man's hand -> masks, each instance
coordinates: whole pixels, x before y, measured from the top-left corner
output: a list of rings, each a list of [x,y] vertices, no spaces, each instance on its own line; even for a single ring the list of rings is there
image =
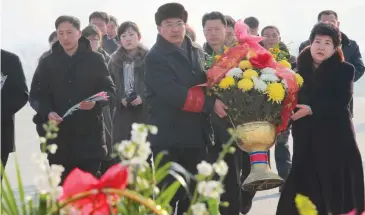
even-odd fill
[[[121,102],[121,104],[125,107],[127,107],[127,100],[126,99],[122,99]]]
[[[220,100],[218,98],[215,102],[214,107],[214,111],[220,118],[224,118],[223,117],[227,116],[226,110],[229,108]]]
[[[59,125],[63,120],[63,118],[59,116],[56,112],[50,112],[48,115],[48,119],[51,121],[55,122],[56,125]]]
[[[82,102],[80,105],[79,109],[82,110],[89,110],[93,109],[96,103],[94,102]]]
[[[142,98],[141,100],[140,96],[136,96],[138,97],[130,103],[134,106],[136,106],[142,104]]]
[[[296,107],[300,109],[294,113],[291,117],[291,119],[295,121],[299,119],[312,114],[312,110],[311,109],[308,105],[298,104]]]

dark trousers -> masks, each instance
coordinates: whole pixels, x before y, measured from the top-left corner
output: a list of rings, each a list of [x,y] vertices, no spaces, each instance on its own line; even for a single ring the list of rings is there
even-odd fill
[[[62,165],[64,168],[65,169],[61,176],[61,185],[63,184],[67,176],[76,168],[78,168],[83,171],[88,172],[95,176],[95,177],[99,177],[100,175],[100,171],[99,173],[101,162],[102,161],[95,159],[87,159],[89,160],[85,160],[71,163],[62,163],[49,161],[50,165],[55,164]]]
[[[247,191],[241,190],[241,207],[240,212],[243,214],[247,214],[250,210],[252,206],[252,201],[256,193],[256,191]],[[241,151],[240,150],[242,158],[241,163],[242,163],[241,182],[243,183],[244,181],[248,176],[251,170],[250,156],[247,152]]]
[[[119,158],[113,158],[109,160],[104,160],[101,162],[100,173],[102,175],[112,166],[120,162]]]
[[[277,142],[275,148],[275,156],[276,166],[278,173],[279,176],[285,180],[287,177],[290,171],[292,164],[291,160],[291,156],[289,148],[289,142],[288,144],[290,134],[290,130],[289,129],[277,136]]]
[[[167,153],[163,158],[160,164],[160,166],[167,162],[175,162],[179,164],[187,170],[191,175],[182,175],[188,184],[188,188],[191,194],[193,193],[196,186],[195,181],[191,177],[197,173],[197,164],[204,160],[208,161],[210,160],[207,147],[199,148],[170,148],[152,147],[153,156],[157,156],[161,151],[166,151]],[[174,211],[177,205],[177,215],[181,215],[189,209],[190,199],[183,187],[181,187],[173,198],[170,204]],[[170,175],[166,177],[167,178],[161,184],[157,186],[161,187],[166,187],[172,183],[176,181],[176,179]],[[174,212],[171,213],[174,214]]]
[[[5,171],[5,167],[7,163],[10,152],[7,150],[1,150],[1,161],[4,168],[4,172]],[[0,171],[0,180],[2,181],[3,176]]]

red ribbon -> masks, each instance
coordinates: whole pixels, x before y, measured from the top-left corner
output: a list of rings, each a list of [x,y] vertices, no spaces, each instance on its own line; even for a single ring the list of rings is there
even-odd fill
[[[187,99],[186,97],[185,103],[183,109],[185,111],[198,113],[202,112],[205,100],[204,92],[201,86],[194,86],[188,90]]]
[[[88,191],[93,190],[99,191],[93,195],[83,198],[70,204],[76,208],[81,209],[81,215],[88,214],[101,215],[110,214],[110,209],[107,197],[104,193],[100,192],[101,189],[106,188],[125,189],[127,185],[128,179],[128,168],[119,164],[116,164],[108,169],[104,175],[102,176],[100,180],[96,178],[91,174],[83,171],[77,168],[75,169],[67,176],[63,185],[63,193],[59,200],[65,200],[77,194]]]
[[[295,108],[297,104],[297,93],[299,89],[296,79],[295,74],[292,72],[288,71],[288,69],[278,64],[277,64],[275,69],[277,70],[276,75],[282,79],[287,83],[287,88],[288,86],[287,93],[288,93],[284,101],[283,108],[281,112],[281,117],[282,121],[281,123],[276,129],[277,134],[281,132],[286,130],[292,113]]]

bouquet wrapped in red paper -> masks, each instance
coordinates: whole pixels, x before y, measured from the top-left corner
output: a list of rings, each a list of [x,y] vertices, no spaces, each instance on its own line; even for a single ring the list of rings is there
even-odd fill
[[[229,48],[225,47],[223,55],[215,55],[212,60],[211,67],[207,73],[208,80],[207,83],[210,93],[215,95],[228,106],[228,115],[227,119],[235,129],[237,137],[237,143],[240,148],[250,154],[252,169],[251,173],[244,183],[243,188],[249,190],[253,189],[260,190],[270,189],[279,186],[282,182],[281,178],[275,174],[269,171],[267,151],[272,147],[275,142],[276,136],[287,128],[290,116],[296,105],[298,90],[303,83],[303,78],[290,69],[290,64],[278,63],[270,52],[258,44],[263,38],[261,37],[249,35],[247,30],[248,28],[242,21],[238,21],[235,26],[235,30],[238,41],[234,47]]]

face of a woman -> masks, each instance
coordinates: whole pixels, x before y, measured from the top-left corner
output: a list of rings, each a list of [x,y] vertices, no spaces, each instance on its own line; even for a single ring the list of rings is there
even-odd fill
[[[332,38],[328,36],[318,35],[316,35],[313,42],[310,47],[311,55],[313,59],[316,63],[321,63],[325,60],[329,58],[334,54],[335,50],[335,49]]]
[[[263,42],[265,46],[265,47],[269,48],[273,48],[275,45],[279,44],[280,40],[280,36],[278,32],[275,28],[267,28],[269,29],[265,29],[263,33],[263,37],[266,39]]]
[[[120,40],[121,44],[125,50],[131,50],[136,49],[139,43],[139,38],[138,33],[131,28],[129,28],[129,29],[122,34],[121,33]]]
[[[100,45],[100,38],[96,35],[92,36],[88,36],[87,39],[89,40],[93,51],[97,51],[99,49]]]

